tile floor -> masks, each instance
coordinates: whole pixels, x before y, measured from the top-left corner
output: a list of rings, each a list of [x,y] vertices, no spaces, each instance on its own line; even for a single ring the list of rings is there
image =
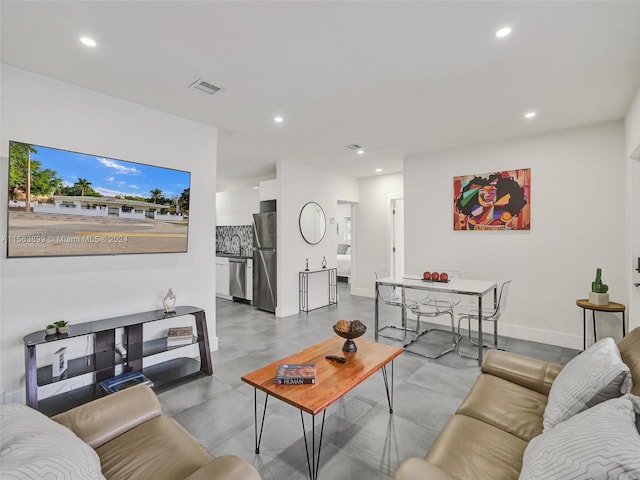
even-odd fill
[[[244,304],[217,299],[217,331],[219,350],[213,353],[214,375],[158,393],[165,412],[172,415],[215,455],[232,454],[245,458],[255,466],[264,480],[297,480],[309,478],[299,411],[275,399],[269,400],[260,455],[254,454],[254,391],[239,379],[242,375],[332,335],[331,327],[338,319],[361,320],[370,328],[364,337],[373,339],[374,299],[349,295],[348,285],[340,283],[338,306],[278,319]],[[389,480],[403,460],[412,456],[422,457],[463,399],[480,371],[476,361],[462,358],[453,351],[434,361],[406,352],[396,359],[394,366],[394,414],[389,414],[382,375],[374,375],[327,410],[319,473],[320,479]],[[500,346],[507,350],[565,364],[579,352],[574,350],[500,337]],[[397,308],[382,306],[380,316],[381,323],[395,322],[399,316]],[[450,336],[436,334],[436,340],[448,341]],[[421,339],[416,349],[426,347],[425,339]],[[310,431],[310,417],[305,414],[305,423]],[[383,342],[401,344],[392,340],[380,338]],[[317,435],[321,417],[316,420]],[[259,394],[259,402],[264,402],[264,396]]]

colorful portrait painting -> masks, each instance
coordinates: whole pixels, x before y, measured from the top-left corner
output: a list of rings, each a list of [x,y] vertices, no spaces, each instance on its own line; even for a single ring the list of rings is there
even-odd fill
[[[530,209],[531,201],[530,190],[531,168],[454,177],[454,230],[530,230]]]

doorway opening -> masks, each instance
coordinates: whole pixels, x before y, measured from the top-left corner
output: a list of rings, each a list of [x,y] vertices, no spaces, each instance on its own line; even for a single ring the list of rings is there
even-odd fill
[[[353,204],[344,202],[338,201],[337,210],[336,232],[337,236],[337,276],[339,282],[351,283],[354,248],[353,235]]]

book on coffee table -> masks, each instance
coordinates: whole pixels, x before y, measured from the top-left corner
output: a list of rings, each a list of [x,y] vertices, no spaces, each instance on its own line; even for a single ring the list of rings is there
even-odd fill
[[[274,381],[275,384],[291,385],[306,384],[315,384],[316,374],[316,363],[310,364],[280,364],[277,371]]]

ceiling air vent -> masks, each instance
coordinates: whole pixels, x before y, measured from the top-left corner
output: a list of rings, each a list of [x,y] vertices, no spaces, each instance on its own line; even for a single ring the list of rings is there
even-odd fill
[[[190,88],[209,95],[212,95],[224,89],[202,79],[197,80],[188,87]]]
[[[355,151],[363,149],[363,146],[359,144],[355,143],[351,144],[344,147]]]

